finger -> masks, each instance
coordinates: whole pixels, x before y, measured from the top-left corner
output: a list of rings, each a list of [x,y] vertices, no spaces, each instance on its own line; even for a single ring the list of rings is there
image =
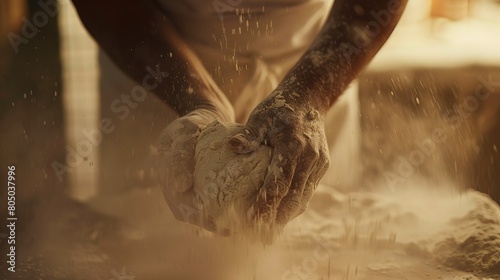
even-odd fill
[[[257,150],[262,143],[264,142],[269,120],[266,121],[256,117],[250,118],[246,125],[242,128],[240,132],[236,134],[229,139],[229,145],[232,151],[238,153],[249,153]],[[259,125],[253,125],[254,123]]]
[[[257,150],[261,143],[262,143],[262,138],[264,137],[254,136],[249,136],[244,133],[239,133],[229,139],[229,143],[231,150],[237,153],[249,153]]]
[[[269,223],[275,221],[278,205],[282,199],[287,193],[293,178],[297,164],[298,157],[296,152],[302,150],[303,146],[298,139],[284,140],[282,136],[278,136],[273,142],[274,147],[270,166],[262,187],[259,191],[255,208],[257,211],[257,218],[265,223]]]
[[[320,157],[315,166],[308,179],[308,182],[303,192],[301,200],[301,205],[299,209],[292,218],[293,219],[302,214],[306,211],[309,203],[315,191],[318,186],[320,181],[327,171],[330,165],[330,159],[329,161],[328,151],[326,150]]]
[[[295,172],[290,188],[279,204],[277,211],[276,222],[280,225],[284,226],[288,221],[292,219],[302,206],[302,200],[304,189],[305,189],[311,174],[317,166],[316,165],[318,158],[317,152],[312,151],[305,154],[300,160],[300,167],[296,168]]]

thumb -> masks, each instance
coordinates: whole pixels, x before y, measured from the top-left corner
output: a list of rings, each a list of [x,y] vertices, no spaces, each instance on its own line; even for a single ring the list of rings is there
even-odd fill
[[[232,151],[236,153],[248,153],[256,151],[262,142],[264,138],[263,133],[259,130],[251,126],[247,125],[247,126],[243,127],[241,131],[233,136],[229,140],[229,145]]]

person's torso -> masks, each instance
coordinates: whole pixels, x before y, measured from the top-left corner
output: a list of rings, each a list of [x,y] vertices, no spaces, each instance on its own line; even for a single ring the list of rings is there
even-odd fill
[[[272,57],[308,46],[319,30],[331,6],[332,0],[185,0],[157,0],[165,10],[183,38],[196,45],[201,45],[218,49],[226,53],[244,54],[249,53],[257,53],[265,57]]]
[[[275,88],[286,73],[300,57],[308,47],[319,32],[334,0],[173,0],[157,0],[174,25],[179,34],[198,55],[208,71],[234,106],[238,120],[245,120],[253,108]]]

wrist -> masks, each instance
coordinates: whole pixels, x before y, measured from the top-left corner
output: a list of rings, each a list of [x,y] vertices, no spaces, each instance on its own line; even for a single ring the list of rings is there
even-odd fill
[[[284,82],[275,90],[278,99],[275,99],[277,106],[281,105],[281,103],[290,108],[296,113],[307,114],[313,111],[320,116],[324,116],[330,107],[330,100],[331,96],[330,93],[322,92],[321,89],[311,89],[302,85],[299,83],[292,84]]]

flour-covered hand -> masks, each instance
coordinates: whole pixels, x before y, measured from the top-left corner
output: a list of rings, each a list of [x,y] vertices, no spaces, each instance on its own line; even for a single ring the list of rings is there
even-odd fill
[[[233,121],[234,115],[224,114],[212,109],[198,109],[172,122],[162,133],[159,139],[159,160],[157,168],[157,177],[160,183],[166,202],[176,218],[179,220],[200,226],[208,230],[215,231],[214,225],[203,217],[201,211],[197,211],[201,208],[199,198],[193,189],[194,185],[195,151],[198,136],[203,129],[209,124],[216,120],[227,121]],[[227,111],[232,113],[232,109]]]
[[[272,147],[272,156],[270,165],[263,185],[260,189],[253,209],[256,218],[266,223],[275,223],[279,225],[283,225],[306,210],[309,201],[320,180],[328,169],[329,163],[328,150],[324,131],[323,114],[310,105],[302,103],[299,99],[300,95],[294,92],[288,92],[277,89],[272,94],[256,107],[242,131],[230,139],[229,144],[234,151],[240,153],[248,153],[254,151],[262,144],[266,144]]]

